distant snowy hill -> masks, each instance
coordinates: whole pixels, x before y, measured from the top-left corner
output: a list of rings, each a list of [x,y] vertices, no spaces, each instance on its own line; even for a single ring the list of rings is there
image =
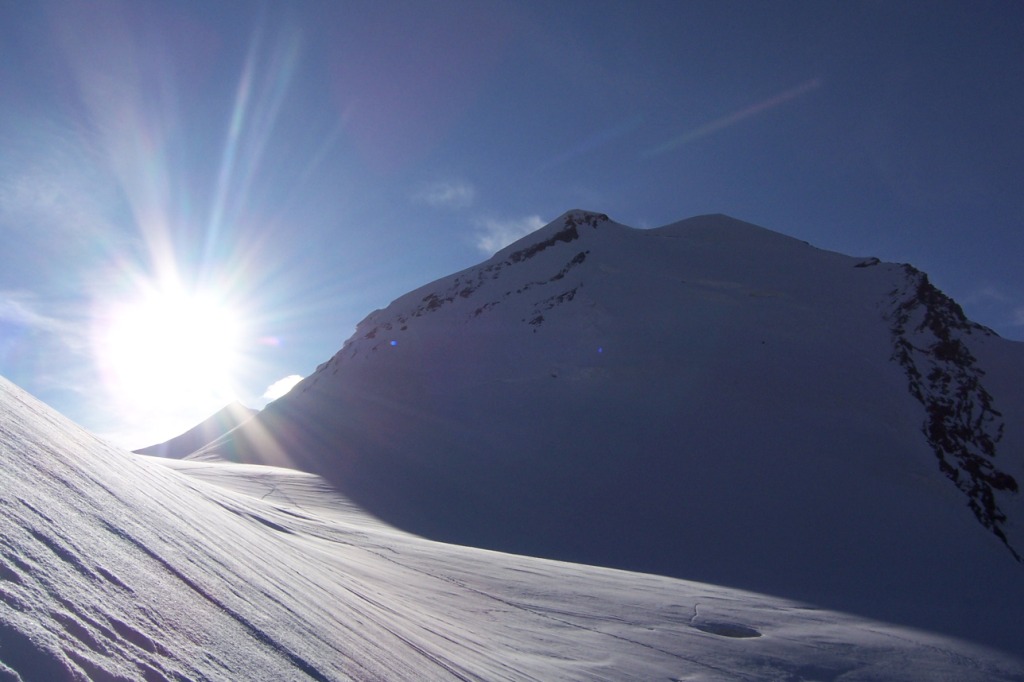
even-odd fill
[[[272,467],[195,462],[132,455],[102,442],[0,378],[0,680],[35,682],[74,680],[358,680],[826,680],[944,680],[966,682],[1024,679],[1024,659],[971,643],[766,596],[713,585],[446,545],[410,536],[372,519],[316,476]]]
[[[1019,604],[1024,604],[1024,533],[1019,482],[1024,481],[1024,344],[1007,341],[965,319],[959,308],[911,267],[836,254],[726,216],[702,216],[653,230],[633,230],[596,213],[573,211],[475,266],[415,290],[368,316],[335,356],[255,418],[203,450],[202,456],[287,466],[319,474],[361,507],[398,528],[447,542],[697,580],[784,597],[993,644],[1021,653]]]
[[[185,432],[162,443],[145,447],[134,451],[141,454],[181,459],[185,457],[235,428],[257,414],[258,410],[251,409],[236,401],[220,410],[199,424]]]

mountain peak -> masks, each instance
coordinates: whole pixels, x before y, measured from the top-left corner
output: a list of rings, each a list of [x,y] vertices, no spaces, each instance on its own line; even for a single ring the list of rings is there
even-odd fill
[[[521,262],[560,242],[565,243],[575,241],[581,237],[581,231],[587,228],[594,229],[605,223],[611,222],[606,214],[576,209],[566,212],[546,225],[514,242],[496,253],[493,260],[506,260],[513,263]]]
[[[135,450],[134,453],[179,459],[183,458],[225,434],[254,416],[259,411],[247,407],[240,402],[235,400],[187,431],[164,442]]]
[[[341,349],[295,390],[206,450],[227,459],[292,465],[319,474],[376,516],[400,528],[445,542],[728,584],[756,591],[964,634],[986,625],[943,614],[951,598],[970,614],[1003,607],[999,589],[1020,593],[1020,502],[1024,345],[966,331],[959,312],[897,264],[835,253],[725,215],[699,216],[654,229],[632,229],[593,212],[571,211],[483,262],[425,285],[368,316]],[[961,586],[978,584],[978,570],[993,588],[983,609]],[[933,570],[936,547],[945,551],[943,571]]]
[[[557,218],[554,222],[563,224],[565,227],[574,226],[581,226],[585,225],[594,228],[598,227],[602,223],[609,222],[609,218],[606,214],[597,212],[580,209],[571,209]]]

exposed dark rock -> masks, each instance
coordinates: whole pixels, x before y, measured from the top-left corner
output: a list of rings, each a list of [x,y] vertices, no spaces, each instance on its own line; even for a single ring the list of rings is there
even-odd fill
[[[521,250],[512,253],[508,258],[508,262],[513,263],[517,263],[523,260],[531,258],[542,251],[554,245],[559,242],[563,242],[567,243],[579,238],[579,234],[574,223],[564,228],[547,239],[533,244]]]
[[[556,281],[562,279],[574,267],[583,263],[589,251],[583,251],[585,252],[580,252],[569,261],[570,262],[548,281]]]
[[[1017,493],[1020,487],[1012,476],[998,469],[993,461],[1004,430],[1002,415],[994,406],[992,397],[981,383],[984,374],[963,338],[972,334],[995,334],[991,330],[970,322],[956,303],[931,284],[925,274],[906,264],[907,287],[893,291],[894,308],[891,313],[894,348],[892,359],[899,363],[907,374],[910,393],[923,405],[926,417],[922,429],[939,462],[939,468],[968,498],[968,505],[980,523],[1000,539],[1018,561],[1024,561],[1003,530],[1008,518],[998,504],[997,493]]]
[[[570,212],[565,216],[564,225],[567,227],[575,227],[588,226],[592,228],[596,228],[603,222],[610,220],[606,214],[578,210]]]
[[[573,211],[566,215],[563,222],[563,228],[547,239],[533,244],[511,254],[508,258],[508,262],[516,263],[534,256],[544,250],[560,242],[568,243],[579,238],[579,233],[577,228],[585,226],[595,228],[600,224],[609,220],[608,216],[604,214],[579,211]]]

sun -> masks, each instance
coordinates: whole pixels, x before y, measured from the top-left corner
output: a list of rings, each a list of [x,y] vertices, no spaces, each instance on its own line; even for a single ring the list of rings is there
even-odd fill
[[[190,292],[178,287],[163,287],[147,290],[132,300],[112,306],[104,317],[105,322],[98,336],[97,352],[108,387],[122,400],[152,408],[171,407],[189,402],[204,403],[228,402],[234,398],[234,378],[241,360],[240,344],[242,327],[231,305],[209,292]]]

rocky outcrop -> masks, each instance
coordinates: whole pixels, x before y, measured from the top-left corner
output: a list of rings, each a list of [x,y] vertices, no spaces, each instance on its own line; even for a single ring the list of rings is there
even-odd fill
[[[357,332],[331,360],[318,366],[312,378],[315,384],[317,374],[329,368],[337,373],[337,362],[344,356],[353,356],[358,352],[353,346],[356,341],[372,341],[371,352],[386,344],[397,345],[398,341],[391,337],[391,333],[406,331],[410,320],[435,313],[451,304],[472,298],[477,304],[472,308],[466,308],[460,319],[464,322],[485,314],[512,298],[536,288],[545,293],[543,287],[560,281],[585,262],[590,251],[571,249],[572,254],[560,267],[556,265],[549,270],[534,268],[532,278],[511,282],[505,287],[494,284],[508,274],[514,266],[521,266],[541,253],[553,247],[573,243],[581,238],[580,230],[584,228],[595,229],[610,219],[604,214],[573,209],[548,226],[546,236],[543,230],[524,240],[526,245],[505,254],[499,254],[486,263],[453,276],[449,281],[440,280],[432,285],[430,290],[389,319],[381,319],[383,311],[375,311],[358,325]],[[545,321],[543,312],[573,300],[582,283],[567,288],[532,302],[533,312],[521,320],[535,329]]]
[[[926,417],[922,429],[938,460],[940,469],[967,497],[968,505],[980,523],[1000,539],[1018,561],[1024,561],[1003,530],[1009,519],[998,503],[1001,495],[1019,493],[1018,483],[1012,476],[999,469],[994,461],[1004,428],[1003,416],[994,406],[992,397],[983,385],[984,373],[964,340],[973,335],[993,335],[993,331],[969,321],[958,304],[932,285],[925,274],[905,264],[906,285],[891,291],[893,306],[889,315],[894,345],[893,359],[906,371],[910,393],[923,405]]]

